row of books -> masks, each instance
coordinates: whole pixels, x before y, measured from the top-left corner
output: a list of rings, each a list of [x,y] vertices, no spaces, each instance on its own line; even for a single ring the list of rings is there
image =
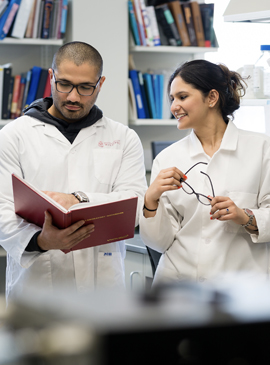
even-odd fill
[[[0,67],[0,115],[2,120],[14,119],[21,116],[23,108],[30,104],[35,100],[41,98],[46,97],[51,95],[50,78],[47,70],[37,66],[32,67],[31,69],[24,73],[12,75],[12,64],[7,64]]]
[[[147,6],[145,0],[128,0],[130,30],[135,45],[144,46],[158,46],[162,45],[181,46],[217,47],[217,42],[213,26],[214,12],[214,3],[200,3],[196,1],[188,1],[184,2],[178,1],[168,1],[163,4],[155,6]]]
[[[0,0],[0,41],[7,37],[12,37],[21,39],[24,38],[59,39],[63,39],[66,31],[66,25],[68,6],[68,0]]]
[[[129,72],[128,86],[129,92],[129,117],[131,120],[142,119],[171,119],[171,114],[167,94],[166,86],[170,73],[162,72],[142,72],[132,68]]]

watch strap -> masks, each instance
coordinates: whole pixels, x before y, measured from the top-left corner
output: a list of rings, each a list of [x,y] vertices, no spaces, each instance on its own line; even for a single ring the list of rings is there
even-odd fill
[[[253,212],[250,210],[245,208],[243,209],[245,213],[249,218],[248,222],[245,224],[240,225],[245,228],[249,227],[250,225],[255,227],[252,223],[254,216]]]

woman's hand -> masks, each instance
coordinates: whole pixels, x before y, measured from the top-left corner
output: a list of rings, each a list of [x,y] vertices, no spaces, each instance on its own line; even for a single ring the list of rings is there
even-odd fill
[[[171,167],[160,171],[156,178],[149,187],[145,195],[145,199],[144,203],[147,208],[152,210],[156,210],[158,206],[158,202],[161,195],[166,191],[171,191],[179,189],[181,186],[180,178],[186,179],[187,178],[177,167]],[[151,212],[144,210],[146,217],[154,216],[156,212]]]
[[[211,218],[209,219],[217,219],[220,221],[226,221],[231,220],[235,223],[240,225],[245,224],[247,223],[249,219],[247,215],[245,214],[244,210],[240,208],[228,197],[218,196],[214,198],[208,197],[212,199],[211,204],[212,207],[210,212]]]

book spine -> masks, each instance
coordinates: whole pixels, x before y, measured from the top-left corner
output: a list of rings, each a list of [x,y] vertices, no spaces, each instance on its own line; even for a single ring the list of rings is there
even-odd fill
[[[9,119],[9,115],[8,104],[9,94],[12,70],[9,66],[8,68],[4,68],[3,82],[3,86],[2,93],[3,91],[2,100],[2,119]]]
[[[53,2],[53,0],[45,0],[44,15],[42,31],[42,35],[41,38],[46,39],[48,39],[49,38],[50,24],[52,16]]]
[[[141,45],[145,46],[147,45],[146,40],[146,35],[143,21],[142,12],[141,14],[140,0],[133,0],[134,9],[135,11],[135,15],[137,23],[140,39]]]
[[[159,23],[163,30],[164,34],[167,39],[169,44],[172,46],[181,46],[182,42],[179,35],[178,31],[174,22],[174,20],[167,4],[162,5],[158,6],[155,9],[158,23]]]
[[[19,8],[19,4],[18,3],[14,3],[12,6],[5,23],[1,33],[0,38],[3,39],[5,38],[9,30],[17,12]]]
[[[146,45],[149,46],[154,46],[153,34],[152,32],[150,20],[147,12],[145,2],[144,0],[140,0],[140,3],[142,15],[144,25],[146,36]]]
[[[196,36],[197,44],[199,47],[204,47],[205,45],[205,40],[203,27],[200,9],[199,5],[197,1],[193,1],[190,3],[192,14],[195,31]]]
[[[170,9],[182,41],[182,45],[185,46],[189,46],[191,45],[188,32],[185,21],[180,2],[176,1],[175,1],[168,3],[169,9]]]
[[[128,1],[129,19],[129,23],[131,31],[135,45],[141,45],[138,29],[136,19],[135,17],[133,5],[131,0]]]
[[[204,32],[205,40],[205,47],[211,47],[212,45],[211,40],[212,42],[213,37],[212,34],[214,33],[213,28],[213,18],[214,8],[214,4],[210,3],[211,4],[199,4],[201,15]]]
[[[191,8],[189,3],[183,3],[182,6],[183,11],[185,18],[185,20],[189,35],[191,46],[197,46],[197,43],[195,30],[193,21],[192,16]]]
[[[15,118],[19,117],[21,114],[22,108],[22,104],[23,98],[25,87],[26,79],[25,75],[22,75],[21,78],[20,87],[20,91],[18,100],[16,113]]]
[[[161,44],[159,31],[156,16],[154,6],[147,6],[146,9],[148,16],[151,28],[152,29],[153,39],[154,46],[160,46]]]
[[[68,8],[68,0],[63,0],[62,6],[61,23],[60,31],[61,35],[60,38],[64,38],[66,31],[67,18]]]
[[[10,113],[10,117],[11,119],[15,119],[17,110],[17,106],[19,97],[20,89],[21,75],[15,75],[14,80],[14,82],[12,94],[12,99]]]
[[[145,117],[146,117],[141,94],[139,81],[138,76],[138,71],[136,70],[130,70],[129,72],[129,76],[132,81],[132,83],[134,91],[136,104],[138,117],[140,119],[145,119]]]
[[[29,15],[27,26],[25,33],[25,38],[32,38],[33,34],[34,19],[36,6],[36,0],[34,0],[32,6],[31,11]]]

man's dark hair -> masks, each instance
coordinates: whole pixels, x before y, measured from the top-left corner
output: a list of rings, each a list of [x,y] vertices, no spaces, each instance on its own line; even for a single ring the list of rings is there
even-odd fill
[[[88,62],[91,65],[97,68],[97,72],[101,77],[103,69],[103,61],[101,56],[99,52],[95,48],[88,44],[83,42],[73,41],[75,42],[70,42],[65,44],[61,47],[58,50],[55,54],[53,58],[52,65],[52,70],[57,70],[62,61],[67,59],[73,62],[78,66]]]

